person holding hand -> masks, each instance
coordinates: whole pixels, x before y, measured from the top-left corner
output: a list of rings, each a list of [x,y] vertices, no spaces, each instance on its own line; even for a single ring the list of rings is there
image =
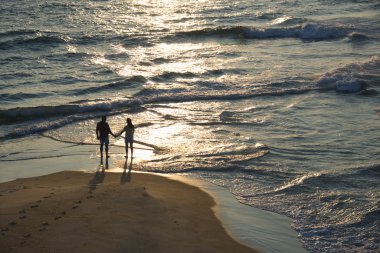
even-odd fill
[[[135,127],[133,124],[131,119],[129,118],[127,118],[127,124],[117,136],[114,137],[120,136],[124,131],[125,133],[125,150],[126,154],[125,157],[128,158],[128,144],[129,144],[131,152],[131,156],[133,159],[133,149],[134,135]]]
[[[106,121],[106,116],[102,116],[102,120],[101,121],[97,123],[96,130],[96,134],[97,138],[100,142],[100,147],[101,161],[102,164],[103,160],[103,146],[105,146],[106,159],[108,160],[109,157],[108,152],[109,138],[109,134],[110,134],[115,137],[116,137],[112,132],[110,128],[108,123]]]

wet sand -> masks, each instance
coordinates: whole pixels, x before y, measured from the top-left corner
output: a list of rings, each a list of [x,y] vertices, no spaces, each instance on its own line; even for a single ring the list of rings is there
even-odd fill
[[[250,248],[238,243],[228,235],[212,210],[215,203],[211,197],[197,187],[156,175],[126,172],[122,173],[109,173],[101,170],[95,173],[89,173],[66,171],[39,177],[22,179],[0,184],[0,252],[186,252],[258,252]]]

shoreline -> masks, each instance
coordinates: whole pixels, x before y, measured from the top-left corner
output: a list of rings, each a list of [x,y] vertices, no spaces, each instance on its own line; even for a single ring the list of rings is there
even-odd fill
[[[229,235],[242,244],[267,252],[307,252],[301,244],[296,232],[291,227],[291,220],[284,216],[241,204],[237,200],[228,190],[200,179],[196,179],[190,175],[169,174],[144,172],[136,170],[132,168],[133,173],[158,175],[186,183],[194,186],[205,192],[213,198],[217,205],[214,209],[215,214],[218,218]],[[72,147],[67,144],[61,143],[42,137],[36,139],[34,138],[26,140],[26,145],[40,145],[49,150],[53,147],[62,151],[67,151],[74,152],[75,156],[69,155],[70,156],[55,157],[40,159],[2,162],[0,184],[14,181],[49,175],[65,171],[75,171],[84,172],[88,174],[94,174],[99,166],[99,160],[96,154],[97,149],[91,146],[84,146]],[[123,157],[116,155],[123,152],[115,148],[110,165],[111,169],[106,170],[106,174],[123,172],[125,166]],[[281,229],[278,229],[278,221],[282,224]],[[137,156],[141,155],[137,149]],[[139,164],[139,159],[136,159],[136,163]]]
[[[217,203],[213,208],[216,215],[221,222],[223,226],[230,235],[232,237],[239,242],[250,247],[257,249],[262,252],[300,253],[306,253],[308,252],[302,245],[297,233],[291,226],[291,219],[286,216],[242,204],[226,189],[203,180],[185,176],[169,175],[163,175],[197,187],[209,194]]]
[[[64,171],[43,176],[20,179],[0,184],[1,212],[1,235],[0,252],[25,252],[65,252],[69,251],[76,252],[147,252],[258,252],[258,251],[237,242],[226,231],[212,209],[216,203],[211,196],[198,187],[157,175],[142,173],[131,173],[127,171],[123,173],[109,173],[101,170],[94,173],[87,173],[75,171]]]

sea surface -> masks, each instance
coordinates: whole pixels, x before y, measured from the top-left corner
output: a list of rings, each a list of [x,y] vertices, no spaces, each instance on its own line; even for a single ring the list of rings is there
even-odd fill
[[[53,160],[71,170],[81,166],[72,160],[97,164],[99,159],[95,128],[102,115],[107,115],[112,130],[116,133],[122,129],[128,116],[136,126],[136,146],[133,170],[187,174],[227,188],[241,203],[288,216],[306,249],[311,252],[380,252],[380,2],[370,0],[186,0],[129,0],[40,0],[6,0],[0,6],[0,181],[6,180],[10,171],[31,166],[19,175],[33,174],[33,163],[38,162],[40,169],[45,169],[44,162]],[[122,138],[111,138],[111,168],[123,167],[124,150]]]

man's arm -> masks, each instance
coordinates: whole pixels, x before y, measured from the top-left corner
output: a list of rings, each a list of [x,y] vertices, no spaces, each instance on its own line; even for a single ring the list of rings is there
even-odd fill
[[[108,130],[110,134],[114,137],[117,137],[117,135],[113,134],[113,133],[110,128],[108,124]]]
[[[99,138],[99,132],[98,134],[99,130],[99,124],[97,124],[96,129],[96,134],[98,140]]]

